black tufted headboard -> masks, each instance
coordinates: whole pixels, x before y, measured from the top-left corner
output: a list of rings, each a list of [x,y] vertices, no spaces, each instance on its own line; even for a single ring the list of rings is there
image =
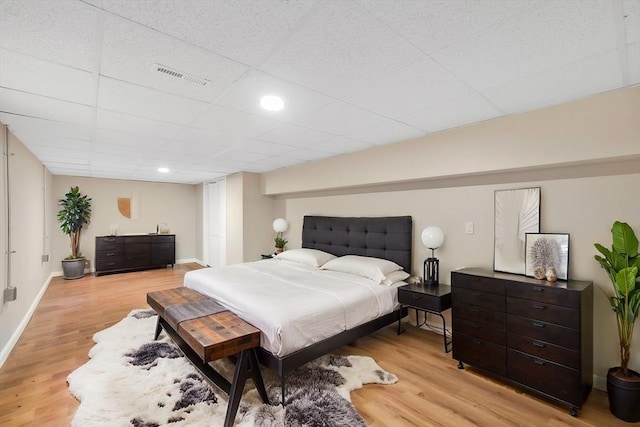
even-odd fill
[[[302,240],[302,247],[321,250],[338,256],[349,255],[358,255],[376,257],[390,260],[403,267],[405,271],[411,273],[412,247],[412,216],[378,217],[345,217],[305,216],[303,221]]]

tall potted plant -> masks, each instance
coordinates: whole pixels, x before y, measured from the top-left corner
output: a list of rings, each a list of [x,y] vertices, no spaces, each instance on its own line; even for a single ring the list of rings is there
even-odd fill
[[[607,272],[613,287],[614,295],[607,297],[616,315],[621,359],[620,366],[609,369],[607,377],[607,389],[611,412],[617,417],[628,422],[640,422],[640,373],[629,369],[630,351],[634,328],[640,309],[640,258],[638,254],[638,240],[632,228],[626,223],[615,221],[612,227],[612,246],[611,250],[596,242],[595,247],[603,256],[595,255],[595,258]]]
[[[81,193],[78,186],[70,188],[69,192],[66,193],[64,198],[58,200],[58,204],[61,208],[57,215],[58,222],[63,233],[69,235],[70,241],[71,254],[62,261],[63,274],[65,279],[76,279],[84,276],[85,259],[81,254],[79,250],[80,242],[80,236],[83,225],[88,224],[91,217],[91,199]]]

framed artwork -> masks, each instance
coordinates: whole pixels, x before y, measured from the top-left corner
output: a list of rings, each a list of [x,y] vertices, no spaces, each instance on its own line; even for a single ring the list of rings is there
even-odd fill
[[[495,208],[494,217],[494,270],[498,271],[525,275],[525,247],[526,233],[540,233],[540,197],[541,191],[540,187],[508,190],[495,190],[494,204]]]
[[[525,256],[526,272],[526,276],[534,277],[538,279],[545,278],[548,268],[554,268],[558,280],[568,280],[569,242],[569,234],[563,233],[526,233],[526,251]]]

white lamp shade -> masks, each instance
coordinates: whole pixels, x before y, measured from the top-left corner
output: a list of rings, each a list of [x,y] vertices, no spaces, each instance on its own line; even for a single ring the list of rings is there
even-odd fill
[[[441,229],[435,226],[431,226],[424,229],[421,236],[422,241],[425,247],[432,249],[436,249],[440,247],[444,242],[444,235]]]
[[[273,221],[273,227],[274,231],[279,232],[284,232],[288,229],[288,224],[286,220],[282,218],[278,218]]]

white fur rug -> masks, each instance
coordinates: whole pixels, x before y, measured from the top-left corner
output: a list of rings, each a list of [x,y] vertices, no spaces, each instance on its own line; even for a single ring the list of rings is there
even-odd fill
[[[155,312],[149,310],[134,310],[125,318],[113,326],[95,334],[93,338],[96,344],[89,352],[90,360],[67,377],[70,392],[81,402],[72,422],[73,427],[122,427],[126,426],[143,427],[222,426],[227,406],[227,396],[204,381],[168,337],[163,334],[158,341],[152,341],[156,320]],[[235,426],[366,426],[365,422],[350,403],[350,392],[368,383],[390,384],[397,382],[397,377],[383,370],[370,357],[326,355],[287,375],[286,407],[263,404],[250,378],[247,383],[235,421]],[[281,402],[279,380],[270,370],[262,369],[265,385],[271,402]],[[216,369],[227,378],[231,378],[233,366],[228,359],[213,362]]]

